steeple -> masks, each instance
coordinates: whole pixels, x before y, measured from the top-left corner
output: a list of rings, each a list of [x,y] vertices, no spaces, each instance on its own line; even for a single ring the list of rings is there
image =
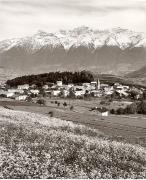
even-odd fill
[[[100,88],[100,81],[98,77],[98,82],[97,87],[99,91]]]

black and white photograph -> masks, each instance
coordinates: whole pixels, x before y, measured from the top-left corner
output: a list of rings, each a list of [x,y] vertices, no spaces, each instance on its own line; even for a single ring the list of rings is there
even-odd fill
[[[0,179],[146,179],[146,0],[0,0]]]

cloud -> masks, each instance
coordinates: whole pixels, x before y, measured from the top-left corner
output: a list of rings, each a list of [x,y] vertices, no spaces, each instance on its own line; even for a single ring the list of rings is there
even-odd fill
[[[124,28],[129,28],[138,31],[142,31],[146,32],[146,20],[145,22],[146,14],[146,0],[127,0],[123,1],[119,0],[0,0],[0,39],[27,35],[35,33],[39,29],[47,31],[56,31],[59,29],[68,28],[72,28],[78,26],[84,25],[89,26],[95,28],[110,28],[120,26]]]

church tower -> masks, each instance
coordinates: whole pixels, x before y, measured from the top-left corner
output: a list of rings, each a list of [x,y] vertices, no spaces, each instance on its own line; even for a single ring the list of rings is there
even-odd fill
[[[100,80],[98,79],[97,89],[100,90]]]

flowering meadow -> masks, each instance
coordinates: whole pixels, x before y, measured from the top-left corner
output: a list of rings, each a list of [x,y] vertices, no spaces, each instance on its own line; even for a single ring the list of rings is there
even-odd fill
[[[102,132],[85,126],[66,121],[43,115],[33,113],[9,110],[8,109],[0,108],[0,178],[109,178],[146,178],[146,148],[136,145],[127,144],[111,140],[105,136]]]

